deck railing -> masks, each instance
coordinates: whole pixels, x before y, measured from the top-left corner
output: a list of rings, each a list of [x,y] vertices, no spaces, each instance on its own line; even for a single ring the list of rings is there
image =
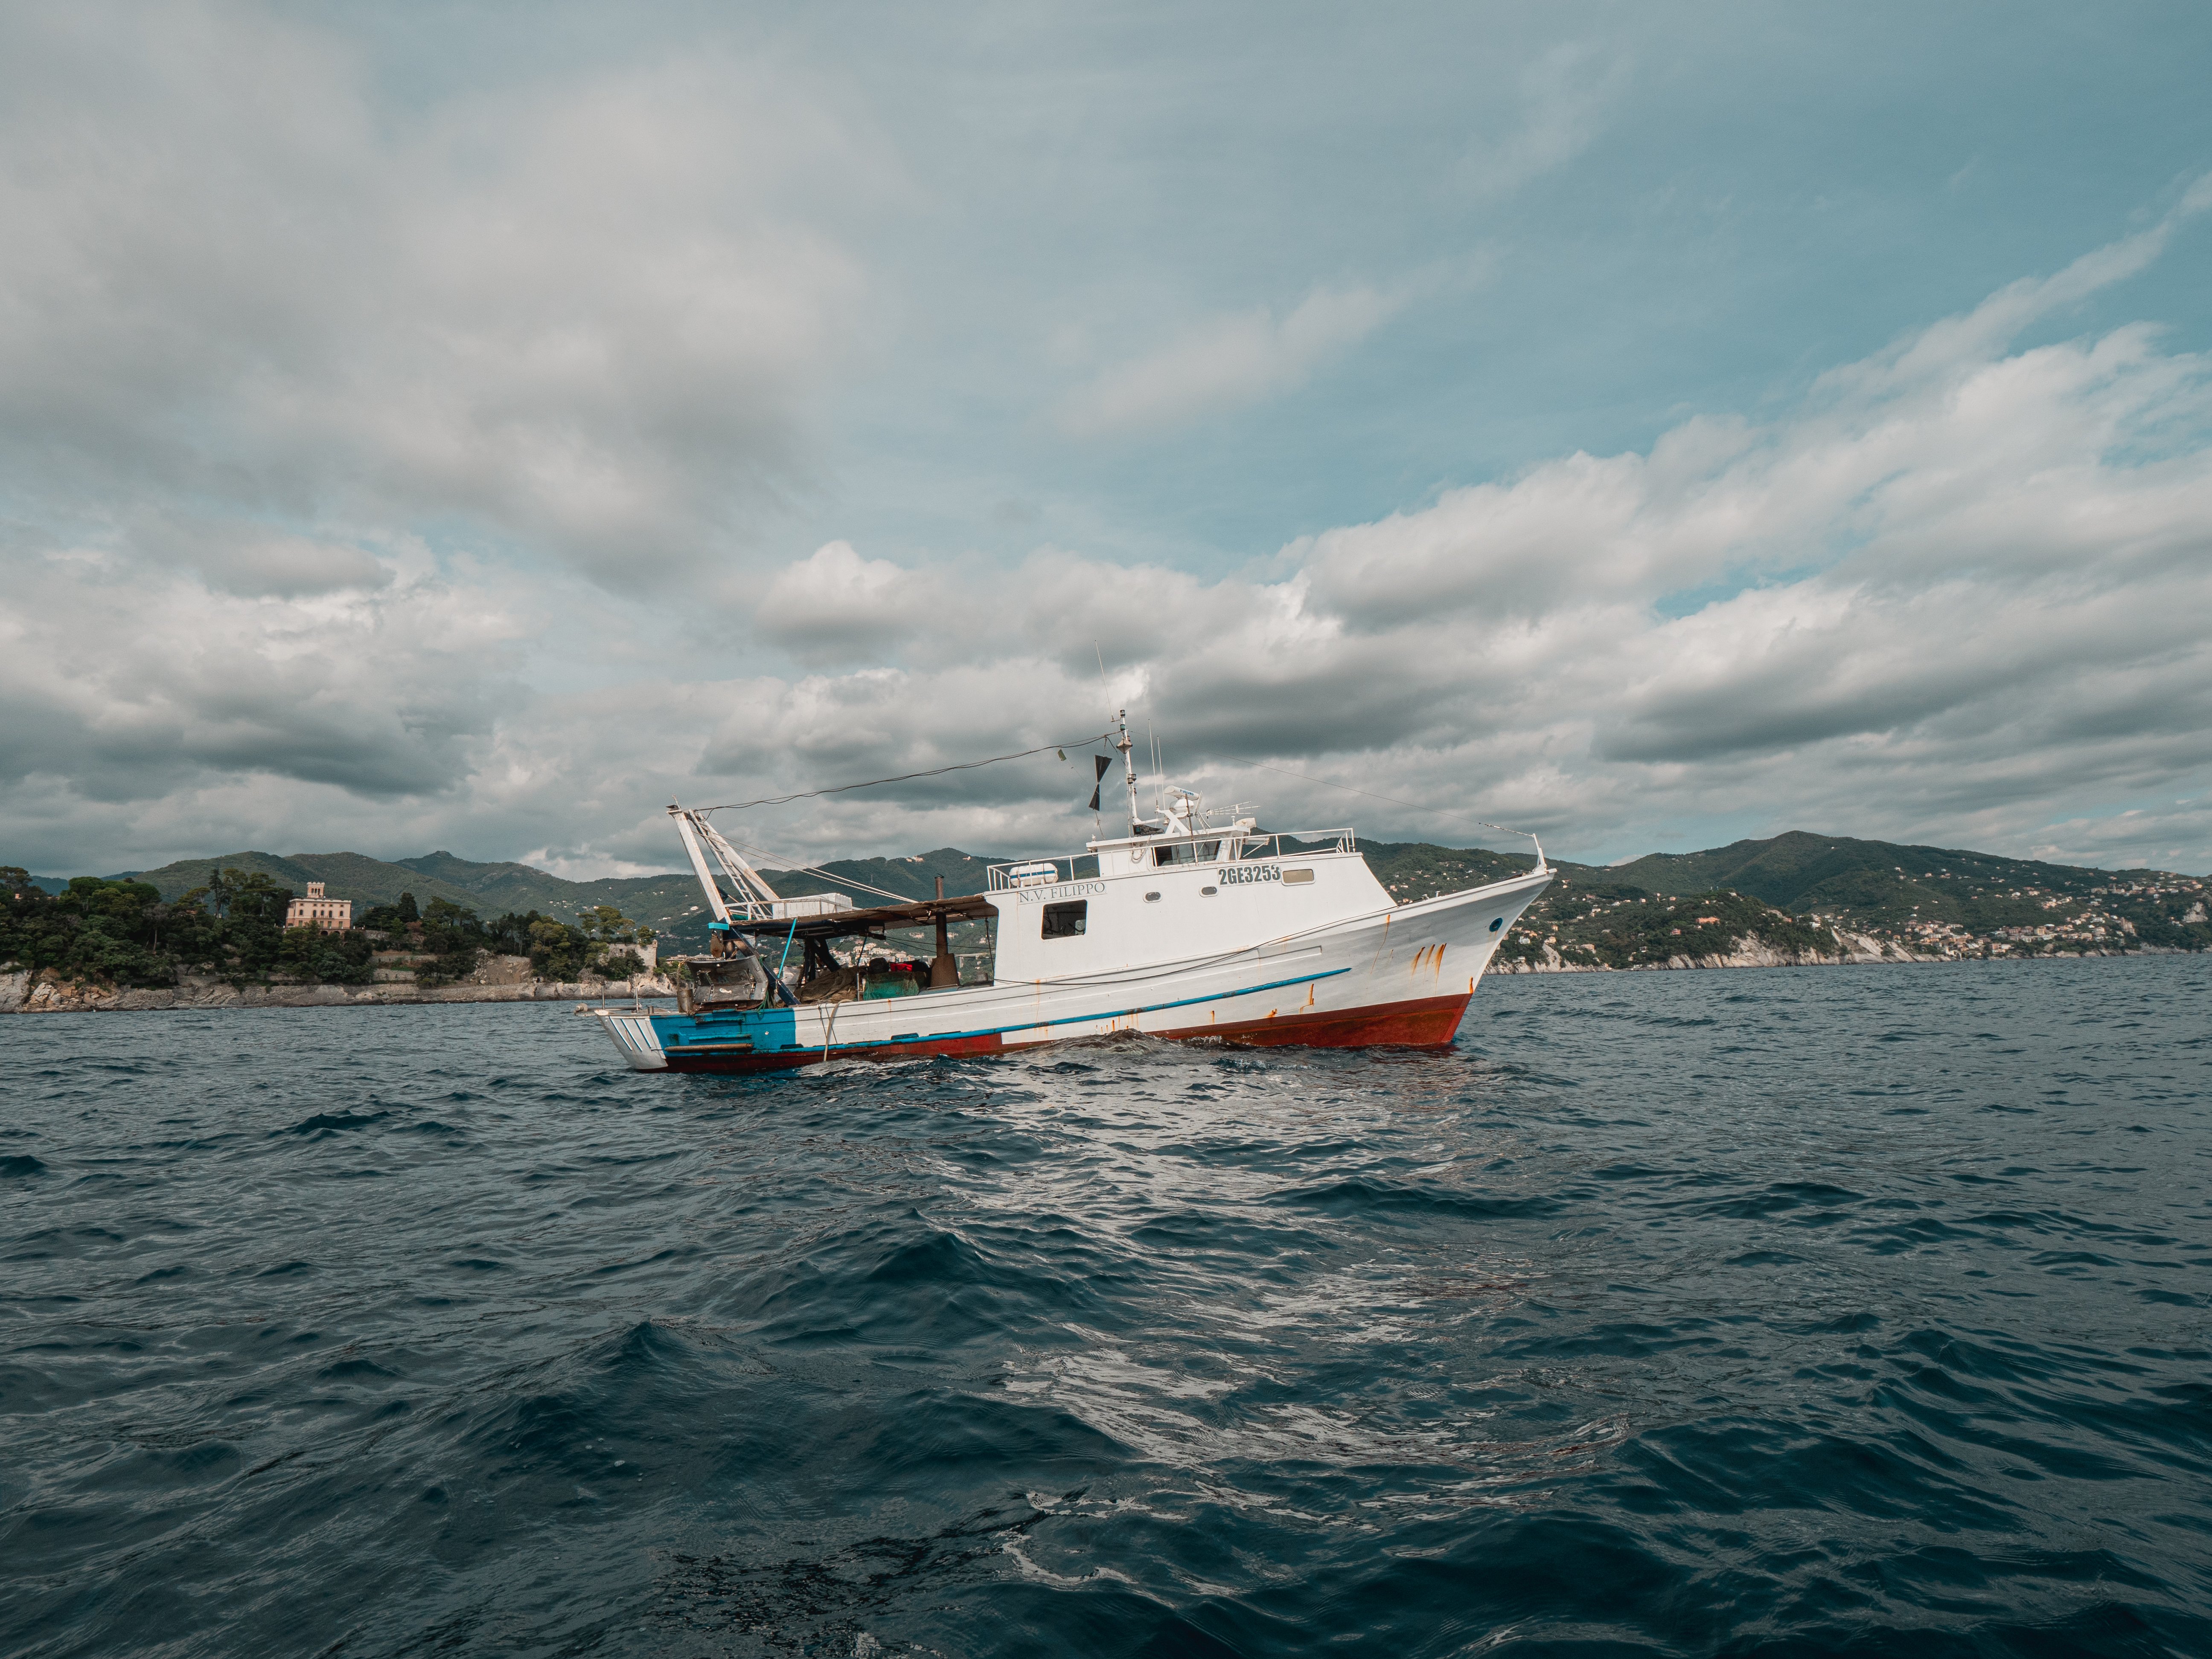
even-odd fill
[[[1020,860],[987,866],[987,891],[997,891],[1016,887],[1054,884],[1075,880],[1096,878],[1096,855],[1086,854],[1058,857]],[[1079,874],[1077,866],[1086,863],[1093,866],[1090,875]]]
[[[1246,862],[1358,853],[1356,830],[1347,828],[1265,833],[1203,830],[1181,835],[1146,838],[1134,844],[1154,852],[1170,851],[1174,865]],[[1095,877],[1078,872],[1078,865],[1097,865],[1098,854],[1085,854],[1012,860],[987,866],[987,891],[996,891],[1020,886],[1054,884]],[[1109,868],[1117,854],[1107,855]]]

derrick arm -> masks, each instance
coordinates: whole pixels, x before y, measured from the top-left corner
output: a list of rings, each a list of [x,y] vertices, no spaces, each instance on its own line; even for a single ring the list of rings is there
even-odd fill
[[[672,803],[669,812],[675,819],[691,866],[716,920],[726,924],[731,921],[729,906],[709,869],[695,824],[693,814]]]

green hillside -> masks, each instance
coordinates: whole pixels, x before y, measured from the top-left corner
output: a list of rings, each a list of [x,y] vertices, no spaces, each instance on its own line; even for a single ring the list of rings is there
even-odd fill
[[[1371,871],[1393,897],[1404,903],[1499,880],[1531,869],[1534,861],[1529,855],[1512,856],[1483,849],[1457,849],[1429,843],[1395,843],[1361,841],[1360,847]]]
[[[396,902],[402,890],[412,890],[420,904],[437,896],[475,908],[475,899],[466,888],[427,878],[406,867],[352,853],[276,854],[255,851],[243,851],[210,858],[178,861],[155,870],[121,873],[155,887],[164,901],[174,900],[188,890],[210,884],[216,872],[226,868],[264,874],[298,897],[313,880],[325,883],[330,897],[353,899],[359,908]]]
[[[1796,915],[1887,937],[2027,945],[2108,941],[2184,949],[2203,949],[2206,884],[2194,878],[2146,870],[2112,872],[1952,849],[1825,836],[1798,831],[1694,854],[1649,855],[1606,872],[1613,883],[1673,896],[1726,889],[1755,897]]]
[[[1955,850],[1798,832],[1689,854],[1656,854],[1611,869],[1555,863],[1559,877],[1507,943],[1510,952],[1534,953],[1547,939],[1602,961],[1704,953],[1723,930],[1755,931],[1771,944],[1808,945],[1840,927],[1924,954],[2016,956],[2153,947],[2198,951],[2212,945],[2211,887],[2199,878],[2151,871],[2111,872]],[[678,951],[703,947],[707,910],[690,872],[573,882],[520,863],[470,861],[443,851],[390,863],[353,853],[276,854],[246,851],[131,873],[173,900],[226,867],[264,874],[296,896],[313,880],[364,908],[412,892],[419,904],[441,897],[489,919],[532,911],[565,921],[602,904],[656,929]],[[879,890],[912,899],[930,896],[940,875],[949,895],[983,890],[988,859],[944,847],[911,857],[836,860],[819,872],[767,870],[762,873],[780,895],[842,890],[865,903]],[[1364,842],[1369,864],[1392,896],[1407,902],[1493,881],[1528,867],[1528,857],[1431,843]]]
[[[704,947],[706,912],[697,882],[690,872],[574,882],[517,862],[474,862],[444,851],[389,862],[352,853],[276,854],[249,850],[125,874],[154,886],[166,901],[210,883],[222,868],[264,874],[296,896],[313,881],[324,882],[329,897],[353,899],[358,909],[396,902],[402,892],[412,892],[419,905],[441,897],[489,918],[532,911],[568,921],[587,908],[611,903],[632,920],[672,935],[675,948]],[[912,898],[931,896],[936,876],[944,876],[948,895],[983,890],[988,860],[948,848],[912,857],[842,860],[825,866],[825,875],[764,869],[762,873],[772,889],[783,896],[839,889],[839,882],[862,883]],[[855,884],[845,890],[864,902],[872,896]]]
[[[1674,957],[1732,954],[1749,938],[1780,951],[1836,955],[1843,949],[1832,929],[1809,922],[1757,898],[1722,889],[1674,898],[1563,870],[1560,878],[1528,913],[1503,947],[1505,955],[1532,962],[1541,957],[1547,945],[1568,963],[1620,969],[1665,963]]]

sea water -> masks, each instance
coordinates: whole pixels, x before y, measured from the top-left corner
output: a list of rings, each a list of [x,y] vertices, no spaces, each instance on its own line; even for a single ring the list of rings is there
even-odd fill
[[[1610,975],[1486,981],[1449,1054],[1235,1051],[1124,1039],[1002,1057],[728,1080],[631,1073],[592,1022],[534,1006],[18,1017],[0,1026],[0,1646],[9,1655],[793,1654],[2212,1654],[2211,962],[2118,962]]]

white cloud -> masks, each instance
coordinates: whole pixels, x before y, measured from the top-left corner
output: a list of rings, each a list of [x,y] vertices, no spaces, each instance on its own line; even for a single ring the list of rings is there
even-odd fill
[[[840,778],[1034,739],[1100,706],[1066,617],[1140,669],[1144,714],[1160,722],[1175,770],[1285,815],[1336,816],[1328,798],[1236,764],[1259,757],[1601,847],[1680,821],[1800,826],[2025,851],[2048,841],[2043,825],[2109,801],[2187,791],[2205,772],[2200,734],[2212,721],[2212,374],[2200,357],[2161,352],[2143,327],[2015,351],[2008,341],[2036,308],[2014,304],[2018,288],[1824,380],[1796,413],[1767,423],[1692,419],[1640,455],[1565,457],[1503,483],[1449,492],[1431,507],[1294,543],[1281,580],[1218,580],[1040,553],[1004,585],[985,655],[968,635],[932,666],[946,617],[920,617],[909,665],[759,690],[748,704],[775,711],[708,754],[711,768]],[[888,835],[895,814],[875,802],[810,808],[819,834]],[[2112,833],[2202,869],[2212,844],[2135,825]],[[1403,833],[1449,834],[1451,824],[1358,803],[1360,817]],[[2127,256],[2077,263],[2069,293],[2140,267]],[[1021,785],[963,786],[969,799],[1025,811]],[[1716,590],[1681,616],[1674,596]]]
[[[88,500],[161,501],[248,520],[333,513],[381,522],[454,519],[546,549],[604,582],[676,580],[742,540],[742,508],[772,500],[806,474],[813,398],[864,323],[865,279],[832,228],[840,210],[894,189],[896,169],[793,82],[713,55],[402,111],[373,102],[361,66],[328,39],[254,9],[192,5],[15,10],[0,46],[0,460],[34,513],[65,519]]]
[[[1361,286],[1343,290],[1317,288],[1286,315],[1279,318],[1269,307],[1211,319],[1157,351],[1106,371],[1062,402],[1058,417],[1060,428],[1076,437],[1162,434],[1208,415],[1231,410],[1297,390],[1321,367],[1366,338],[1403,306],[1405,298]]]
[[[1630,80],[1627,64],[1614,55],[1571,42],[1554,48],[1535,59],[1522,71],[1521,124],[1504,139],[1474,144],[1462,162],[1460,174],[1468,189],[1480,196],[1503,197],[1574,160],[1593,143],[1602,130],[1604,112],[1621,94]]]
[[[937,610],[938,585],[933,578],[916,574],[889,561],[863,559],[848,542],[826,543],[806,559],[788,566],[770,580],[756,609],[756,626],[764,636],[805,658],[842,662],[878,654],[914,633],[925,611]]]
[[[151,781],[201,771],[262,771],[386,795],[436,790],[459,782],[467,770],[459,750],[514,659],[511,646],[524,623],[487,593],[462,595],[437,582],[281,599],[224,595],[183,578],[163,580],[100,556],[59,554],[40,568],[21,563],[9,597],[0,690],[12,716],[0,741],[0,777],[61,772],[93,794],[126,799]]]
[[[1048,545],[1011,568],[836,541],[769,572],[745,556],[747,510],[805,484],[815,400],[870,316],[873,284],[838,227],[854,203],[898,199],[898,167],[804,89],[714,57],[394,112],[326,39],[253,12],[16,13],[0,83],[0,477],[12,518],[0,611],[0,859],[56,871],[126,867],[244,846],[532,855],[579,872],[671,862],[665,800],[738,800],[1089,737],[1122,702],[1162,738],[1170,770],[1279,823],[1357,818],[1371,832],[1457,838],[1455,821],[1334,795],[1244,764],[1260,759],[1449,810],[1541,829],[1562,853],[1637,852],[1681,825],[1814,830],[2212,866],[2201,734],[2212,722],[2212,374],[2142,325],[2021,349],[2022,334],[2154,260],[2212,193],[2200,185],[2166,221],[1826,375],[1796,406],[1765,419],[1691,418],[1638,453],[1573,454],[1290,544],[1270,574],[1220,577]],[[1227,316],[1102,374],[1057,411],[1077,436],[1157,433],[1297,389],[1386,324],[1411,289],[1316,289],[1291,310]],[[742,823],[784,853],[1060,847],[1079,835],[1090,773],[1079,754],[795,805]],[[1613,68],[1563,58],[1535,77],[1526,131],[1486,155],[1483,189],[1505,190],[1571,158],[1596,130]],[[714,665],[687,664],[678,633],[709,615]],[[550,556],[527,575],[475,550],[510,542]]]

